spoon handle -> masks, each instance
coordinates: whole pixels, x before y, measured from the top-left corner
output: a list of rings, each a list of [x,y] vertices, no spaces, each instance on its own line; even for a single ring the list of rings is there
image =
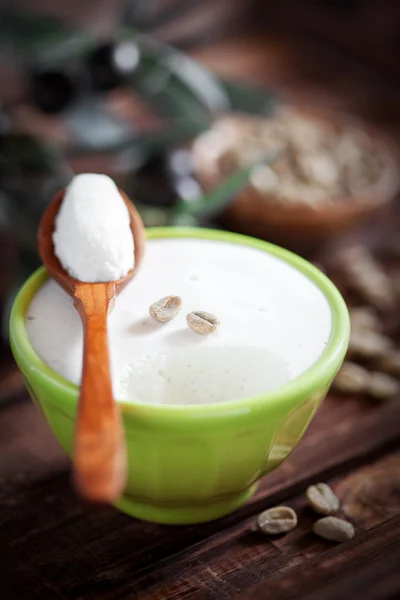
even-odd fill
[[[110,306],[115,297],[115,286],[112,282],[100,284],[82,284],[77,286],[74,303],[82,320],[84,335],[84,349],[82,377],[75,435],[74,464],[76,485],[81,494],[88,500],[96,502],[112,502],[119,497],[124,487],[126,474],[126,454],[124,434],[119,407],[113,398],[108,346],[107,317]]]

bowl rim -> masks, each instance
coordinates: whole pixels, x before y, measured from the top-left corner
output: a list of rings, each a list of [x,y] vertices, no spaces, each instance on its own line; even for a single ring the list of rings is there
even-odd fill
[[[118,400],[123,416],[129,415],[157,422],[174,424],[175,420],[207,420],[212,417],[223,417],[229,414],[238,416],[266,409],[283,409],[292,406],[314,393],[319,393],[326,390],[340,367],[347,349],[350,332],[350,321],[347,307],[340,293],[332,282],[312,264],[292,252],[265,241],[235,233],[209,229],[191,228],[158,227],[146,229],[147,239],[182,239],[186,238],[217,241],[243,245],[271,254],[289,264],[301,272],[317,286],[328,301],[331,310],[332,322],[331,334],[324,350],[317,360],[305,371],[294,379],[275,389],[259,395],[210,404],[175,405],[171,404],[151,404],[142,402]],[[51,368],[37,355],[30,342],[25,323],[26,312],[34,295],[48,278],[46,269],[42,267],[33,273],[20,289],[15,299],[11,310],[9,327],[11,348],[23,373],[29,373],[29,377],[50,392],[49,398],[58,397],[54,402],[60,409],[69,414],[77,405],[79,386],[70,382]]]

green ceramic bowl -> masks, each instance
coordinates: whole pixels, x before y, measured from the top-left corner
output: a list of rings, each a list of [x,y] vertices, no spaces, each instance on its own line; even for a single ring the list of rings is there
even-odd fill
[[[313,266],[295,255],[265,242],[229,233],[196,229],[167,229],[148,230],[148,238],[190,237],[225,241],[250,246],[279,257],[301,271],[317,285],[329,301],[332,313],[332,333],[324,352],[316,363],[299,377],[277,389],[261,396],[211,405],[155,405],[121,402],[128,452],[128,478],[125,493],[116,505],[120,510],[141,519],[170,524],[196,523],[215,519],[232,511],[244,503],[253,493],[258,479],[275,468],[288,456],[302,436],[342,362],[347,348],[350,328],[348,313],[343,299],[332,283]],[[43,363],[30,345],[25,325],[25,314],[34,295],[48,277],[43,267],[33,274],[20,291],[13,305],[10,320],[10,337],[13,353],[32,397],[42,409],[55,435],[67,454],[71,456],[78,389]]]

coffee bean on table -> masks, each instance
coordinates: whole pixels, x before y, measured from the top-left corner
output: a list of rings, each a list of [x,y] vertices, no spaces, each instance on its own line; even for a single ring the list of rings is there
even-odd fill
[[[385,400],[390,398],[396,395],[400,390],[400,385],[398,381],[394,378],[384,373],[375,372],[371,374],[370,384],[367,391],[369,396],[377,400]]]
[[[292,508],[285,506],[277,506],[261,512],[257,519],[257,528],[263,533],[270,535],[276,535],[288,532],[297,526],[297,516],[295,512]]]
[[[313,527],[313,532],[317,535],[331,541],[342,542],[346,541],[354,537],[355,533],[354,527],[350,522],[333,516],[327,516],[317,521]]]
[[[306,493],[307,500],[309,504],[317,513],[325,515],[332,515],[338,511],[340,504],[338,499],[330,487],[330,486],[325,483],[318,483],[308,487]]]
[[[393,376],[400,377],[400,350],[391,350],[381,359],[377,366],[378,366],[379,370],[383,372]]]
[[[342,394],[361,394],[367,391],[369,387],[371,377],[369,372],[361,366],[346,360],[342,366],[334,381],[333,388]]]
[[[350,337],[348,352],[348,356],[352,358],[367,359],[371,359],[380,358],[386,355],[393,347],[393,342],[387,337],[377,332],[371,331],[354,329],[351,334]]]
[[[372,307],[366,306],[351,309],[350,314],[351,326],[353,331],[378,331],[381,326],[381,321],[377,314]]]

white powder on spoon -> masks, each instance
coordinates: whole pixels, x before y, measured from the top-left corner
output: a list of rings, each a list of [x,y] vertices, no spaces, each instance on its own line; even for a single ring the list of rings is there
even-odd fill
[[[55,220],[55,229],[53,235],[54,252],[64,269],[74,278],[84,282],[101,282],[117,280],[126,275],[134,265],[134,243],[130,225],[130,217],[129,212],[114,182],[107,175],[93,174],[82,174],[76,176],[66,189],[60,209]]]

